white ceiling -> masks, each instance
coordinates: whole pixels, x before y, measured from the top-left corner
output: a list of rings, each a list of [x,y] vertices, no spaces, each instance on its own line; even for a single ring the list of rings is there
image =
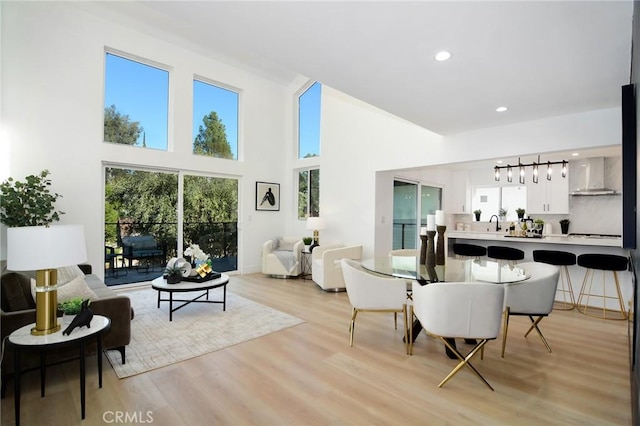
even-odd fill
[[[444,135],[557,115],[616,106],[620,104],[620,86],[629,83],[631,46],[632,1],[498,1],[444,1],[271,2],[162,1],[142,2],[100,2],[99,13],[178,44],[250,69],[282,83],[290,83],[298,75],[307,76],[421,126]],[[449,61],[441,63],[434,61],[434,54],[444,48],[454,54]],[[496,113],[495,108],[502,105],[510,107],[506,113]]]

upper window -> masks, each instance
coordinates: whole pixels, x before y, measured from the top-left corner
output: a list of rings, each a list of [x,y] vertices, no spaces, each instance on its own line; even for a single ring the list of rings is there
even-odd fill
[[[193,90],[193,153],[199,155],[238,160],[238,93],[194,79]]]
[[[320,155],[320,117],[321,95],[321,84],[316,82],[305,91],[298,97],[298,150],[299,158],[315,157]]]
[[[169,72],[165,70],[138,62],[107,52],[106,59],[104,109],[104,141],[109,142],[162,150],[167,150],[168,142],[168,110]]]

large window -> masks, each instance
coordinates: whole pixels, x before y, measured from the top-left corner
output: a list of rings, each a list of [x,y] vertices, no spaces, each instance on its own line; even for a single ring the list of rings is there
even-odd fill
[[[236,92],[194,79],[193,86],[193,153],[199,155],[238,160],[238,108],[239,96]]]
[[[125,169],[109,166],[105,170],[105,281],[108,286],[144,281],[161,274],[170,257],[184,257],[184,248],[197,243],[212,261],[213,269],[220,272],[237,270],[237,254],[238,181],[234,179],[189,175],[183,172]],[[184,194],[181,201],[179,193]],[[181,185],[184,191],[178,191]]]
[[[107,52],[106,57],[105,78],[104,115],[104,141],[107,142],[163,150],[167,150],[168,142],[168,114],[169,72],[154,66],[148,65]]]
[[[526,208],[526,186],[504,186],[500,187],[479,187],[475,188],[474,195],[472,202],[472,210],[482,210],[482,220],[488,220],[493,215],[500,216],[500,209],[504,209],[507,211],[506,220],[511,221],[517,221],[517,216],[516,209],[522,208]]]
[[[308,217],[319,217],[320,213],[319,208],[319,192],[320,170],[316,168],[303,170],[298,172],[298,219],[304,220]]]
[[[299,159],[320,156],[320,131],[321,99],[321,83],[315,82],[298,97],[298,149]]]

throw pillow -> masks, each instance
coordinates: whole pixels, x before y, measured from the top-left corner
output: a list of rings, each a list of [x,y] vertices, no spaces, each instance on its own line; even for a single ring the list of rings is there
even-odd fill
[[[84,274],[80,268],[76,265],[71,265],[73,266],[69,266],[57,268],[57,283],[62,284],[67,283],[78,277],[84,277]]]
[[[279,245],[278,250],[285,251],[293,251],[293,248],[297,241],[293,242],[287,241],[283,239],[279,239]]]
[[[57,286],[57,299],[58,303],[67,301],[79,297],[83,299],[89,299],[93,300],[97,298],[97,296],[86,283],[83,277],[77,277],[65,284]],[[36,283],[35,279],[31,279],[31,288],[34,301],[36,298]]]
[[[2,305],[7,307],[8,310],[12,312],[16,311],[25,310],[30,308],[23,291],[18,276],[15,274],[8,274],[2,277],[2,293],[3,301]]]

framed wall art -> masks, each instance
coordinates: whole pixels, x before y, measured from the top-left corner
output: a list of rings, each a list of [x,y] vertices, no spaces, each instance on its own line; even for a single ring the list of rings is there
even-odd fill
[[[280,184],[276,183],[262,182],[256,182],[256,210],[261,211],[280,211]]]

